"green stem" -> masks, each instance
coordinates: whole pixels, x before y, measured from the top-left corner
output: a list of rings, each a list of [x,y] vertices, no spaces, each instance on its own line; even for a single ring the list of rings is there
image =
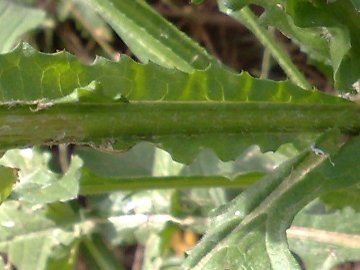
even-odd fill
[[[299,86],[305,89],[312,89],[311,85],[304,76],[293,63],[291,59],[285,51],[268,31],[264,27],[259,24],[258,19],[248,7],[245,7],[240,10],[232,12],[228,14],[231,17],[240,22],[248,28],[257,38],[263,45],[264,47],[268,48],[271,54],[281,67],[290,79],[292,81]]]
[[[264,47],[262,62],[261,69],[261,73],[260,78],[262,79],[266,79],[268,78],[271,67],[272,57],[271,58],[271,53],[268,47]],[[268,32],[271,34],[269,35],[273,35],[274,31],[274,29],[273,27],[269,27]]]
[[[154,189],[181,188],[196,188],[225,187],[230,188],[234,187],[241,188],[246,188],[264,175],[261,173],[248,173],[237,177],[231,180],[220,176],[189,176],[191,177],[184,176],[162,177],[149,177],[127,178],[121,177],[117,178],[113,177],[113,178],[97,176],[86,169],[82,169],[81,186],[80,194],[85,195],[90,195],[102,193],[126,190],[129,191]]]
[[[122,103],[96,104],[88,103],[66,104],[59,104],[34,112],[30,111],[29,105],[18,105],[10,109],[6,105],[0,106],[0,121],[1,125],[0,140],[2,148],[6,149],[21,146],[63,142],[84,143],[98,143],[105,140],[121,138],[126,139],[135,139],[152,140],[152,136],[219,134],[239,134],[264,133],[264,135],[271,133],[295,133],[320,132],[335,127],[346,133],[356,133],[360,131],[360,116],[358,112],[359,108],[357,104],[349,103],[329,105],[321,104],[300,104],[256,102],[135,102],[128,104]]]

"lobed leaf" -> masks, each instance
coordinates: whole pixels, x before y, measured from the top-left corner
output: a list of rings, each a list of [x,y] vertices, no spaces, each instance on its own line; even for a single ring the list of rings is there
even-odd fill
[[[287,12],[293,17],[295,24],[301,27],[324,27],[328,31],[323,35],[328,42],[330,56],[334,73],[335,86],[340,90],[345,90],[352,89],[352,85],[360,79],[359,67],[360,68],[358,61],[356,61],[360,54],[359,47],[360,43],[360,39],[358,34],[360,30],[360,14],[354,8],[350,1],[336,1],[329,3],[318,1],[312,4],[299,1],[289,1],[287,4]]]
[[[90,66],[81,64],[75,57],[65,52],[61,52],[53,54],[47,54],[38,52],[24,43],[12,52],[0,56],[0,101],[7,103],[14,101],[32,101],[44,99],[51,100],[69,95],[77,88],[84,87],[95,81],[99,84],[105,96],[116,98],[121,94],[131,101],[236,101],[257,102],[261,101],[272,102],[299,103],[349,103],[344,100],[329,96],[316,91],[305,91],[287,81],[281,82],[255,79],[245,72],[237,74],[217,65],[213,65],[204,70],[195,70],[189,74],[173,69],[167,69],[151,63],[144,65],[135,62],[126,56],[122,56],[119,62],[112,62],[100,57]]]
[[[300,136],[301,147],[308,145],[319,132],[335,126],[346,132],[354,132],[358,127],[357,107],[353,102],[323,94],[317,91],[305,91],[289,82],[278,82],[255,79],[246,73],[236,74],[217,65],[211,66],[205,70],[196,70],[190,73],[164,68],[151,63],[145,65],[139,64],[126,57],[122,57],[118,63],[99,58],[90,66],[83,65],[70,54],[62,52],[51,55],[37,52],[28,46],[24,45],[10,53],[0,56],[0,99],[3,104],[0,108],[0,114],[4,122],[1,137],[3,148],[56,142],[72,142],[108,146],[121,150],[126,149],[141,141],[150,141],[170,152],[176,160],[189,163],[202,148],[212,148],[223,161],[233,159],[251,144],[258,143],[263,151],[274,150],[281,144],[294,141]],[[309,139],[304,143],[304,135]],[[40,131],[35,134],[32,130]],[[14,117],[20,121],[13,121]]]
[[[232,269],[254,268],[259,269],[299,269],[299,265],[292,256],[288,248],[285,232],[290,225],[296,213],[309,202],[324,192],[341,187],[348,187],[359,181],[360,171],[354,167],[358,158],[357,148],[360,144],[360,138],[357,137],[341,147],[343,143],[341,137],[337,137],[336,133],[331,132],[318,142],[322,153],[305,152],[280,167],[271,175],[267,176],[245,191],[232,202],[219,209],[208,232],[198,246],[192,250],[184,265],[184,269],[219,269],[220,267]]]

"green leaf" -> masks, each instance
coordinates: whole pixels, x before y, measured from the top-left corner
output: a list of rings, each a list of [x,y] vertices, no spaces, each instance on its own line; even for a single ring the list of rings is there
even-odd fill
[[[252,268],[259,269],[299,269],[298,265],[288,249],[286,240],[285,231],[289,227],[294,216],[304,206],[323,192],[342,187],[349,187],[360,180],[360,171],[354,167],[359,157],[357,149],[360,145],[360,137],[351,140],[341,148],[342,140],[335,132],[330,132],[320,139],[313,151],[307,151],[278,168],[274,173],[266,177],[245,191],[232,202],[218,210],[207,234],[196,248],[192,250],[184,265],[184,269],[219,269],[220,267],[234,269]]]
[[[150,61],[169,68],[176,68],[183,71],[191,72],[195,68],[200,69],[204,69],[212,62],[216,61],[206,53],[204,49],[199,46],[193,41],[157,13],[143,0],[124,0],[120,1],[110,0],[89,0],[88,2],[113,28],[129,47],[132,51],[142,62],[146,63]]]
[[[0,53],[5,53],[11,50],[15,43],[19,40],[20,36],[31,30],[36,28],[44,22],[46,14],[43,10],[31,8],[26,6],[14,3],[9,0],[2,0],[0,3]]]
[[[211,148],[223,160],[233,159],[251,144],[258,143],[263,151],[274,150],[280,145],[306,135],[309,143],[317,133],[335,126],[346,132],[357,130],[358,122],[357,105],[346,100],[326,95],[316,91],[305,91],[288,82],[277,82],[255,79],[246,73],[236,74],[216,65],[204,70],[199,70],[189,74],[160,67],[154,64],[141,65],[123,56],[119,62],[110,62],[100,57],[92,66],[83,66],[72,56],[63,52],[51,55],[39,53],[25,45],[10,53],[0,56],[0,91],[3,104],[0,108],[4,123],[4,130],[1,135],[2,147],[14,147],[26,144],[36,144],[60,142],[72,142],[111,146],[115,149],[127,149],[138,142],[145,140],[155,143],[171,153],[174,159],[184,162],[190,162],[202,148]],[[69,103],[59,102],[67,96]],[[301,138],[302,146],[307,145]],[[14,129],[18,135],[14,137]]]
[[[360,11],[360,1],[358,0],[351,0],[352,3],[358,12]]]
[[[320,203],[312,203],[295,216],[293,224],[287,232],[290,247],[302,260],[306,269],[312,269],[327,270],[339,264],[351,261],[358,261],[360,258],[360,229],[360,215],[352,210],[348,208],[342,210],[332,211],[323,211]]]
[[[90,66],[83,65],[73,56],[65,52],[51,54],[39,53],[24,43],[11,53],[0,56],[0,100],[11,105],[21,104],[21,101],[34,101],[49,100],[64,97],[72,93],[74,89],[84,87],[92,83],[94,88],[102,88],[103,95],[114,99],[121,94],[131,101],[237,101],[256,102],[265,101],[293,103],[350,103],[315,91],[304,91],[289,82],[278,82],[255,79],[245,72],[237,74],[217,65],[212,66],[205,70],[196,70],[190,74],[172,69],[163,68],[151,63],[144,65],[137,63],[124,55],[119,62],[112,62],[100,57]]]
[[[251,3],[259,5],[265,8],[265,15],[263,15],[265,22],[276,27],[286,35],[299,43],[301,48],[316,60],[320,61],[332,67],[335,86],[339,91],[354,92],[353,84],[359,80],[360,76],[360,67],[357,59],[360,55],[359,45],[360,39],[358,34],[360,30],[360,13],[353,7],[357,7],[356,2],[348,0],[327,2],[319,0],[311,1],[293,0],[287,1],[237,0],[232,0],[233,3],[231,7],[237,9]]]
[[[0,165],[0,204],[9,196],[17,179],[16,172],[14,169],[5,167]]]
[[[72,160],[71,165],[68,170],[64,175],[60,175],[50,170],[49,167],[50,153],[41,151],[38,149],[24,149],[20,150],[8,150],[1,160],[2,165],[13,168],[18,168],[19,181],[14,186],[11,196],[18,199],[36,204],[70,200],[74,198],[78,195],[79,187],[79,182],[78,182],[80,175],[78,170],[82,166],[82,162],[78,157],[74,156]]]
[[[267,7],[266,10],[259,19],[262,24],[273,26],[280,30],[284,35],[288,37],[299,46],[302,51],[311,59],[329,66],[331,65],[330,53],[328,43],[324,29],[318,28],[302,28],[295,25],[293,20],[286,12],[285,7],[284,9],[285,2],[281,2],[278,6],[273,8]]]
[[[360,43],[360,39],[358,34],[360,30],[360,13],[356,12],[350,1],[336,1],[329,3],[318,1],[313,3],[293,0],[287,2],[287,12],[293,17],[295,24],[301,27],[325,27],[325,38],[328,42],[330,57],[334,73],[335,86],[340,90],[345,91],[349,91],[354,83],[360,78],[359,68],[360,68],[358,61],[354,60],[360,55],[359,47]]]
[[[227,9],[229,12],[234,11],[240,10],[242,8],[247,4],[242,2],[246,2],[247,1],[230,0],[221,0],[219,1],[218,1],[220,5]],[[226,13],[226,10],[225,9],[222,11]]]
[[[108,222],[98,227],[104,236],[114,245],[125,244],[135,244],[133,243],[145,244],[149,236],[153,233],[159,233],[164,227],[168,221],[175,220],[170,214],[171,197],[174,191],[172,190],[145,190],[134,193],[124,192],[115,192],[105,196],[89,196],[88,203],[101,219],[106,219]]]
[[[211,153],[204,153],[194,160],[192,164],[185,166],[172,160],[169,154],[162,150],[156,148],[152,145],[148,143],[140,143],[129,151],[122,154],[114,154],[97,152],[91,149],[78,149],[74,152],[83,160],[84,164],[81,170],[81,194],[87,194],[100,193],[117,190],[133,190],[146,189],[167,188],[212,187],[216,186],[231,187],[246,187],[263,175],[261,172],[256,172],[255,166],[253,170],[246,170],[246,165],[242,164],[240,159],[233,162],[223,163]],[[264,166],[269,166],[269,161],[263,165]]]
[[[333,208],[342,209],[346,207],[350,207],[359,212],[360,210],[360,204],[358,200],[360,196],[360,188],[359,184],[346,188],[333,190],[321,196],[321,200],[327,205]]]
[[[80,236],[79,232],[83,233],[88,232],[90,223],[86,224],[81,224],[77,218],[72,215],[63,216],[60,223],[56,223],[46,215],[51,212],[53,216],[59,215],[50,209],[39,205],[36,207],[17,201],[5,201],[0,208],[0,251],[6,254],[9,261],[12,264],[18,269],[25,270],[37,269],[42,270],[48,269],[47,266],[52,260],[60,258],[67,254],[66,251],[70,249],[76,239]],[[59,209],[66,207],[62,205]]]
[[[289,55],[285,51],[279,44],[276,40],[260,22],[260,21],[253,13],[250,8],[244,7],[239,12],[236,7],[237,6],[232,7],[237,11],[232,11],[227,8],[227,6],[231,6],[233,5],[227,2],[231,1],[220,1],[219,4],[220,11],[225,13],[234,19],[240,22],[247,27],[268,50],[281,67],[292,82],[301,87],[305,89],[310,89],[311,85],[304,76],[293,63]]]
[[[191,4],[198,5],[204,2],[204,0],[191,0]]]
[[[329,43],[326,37],[326,32],[325,28],[314,27],[310,28],[303,28],[296,25],[291,17],[286,11],[286,1],[273,1],[251,0],[234,0],[234,2],[239,8],[229,9],[227,10],[223,8],[223,12],[225,12],[230,16],[244,24],[251,30],[263,45],[272,51],[272,55],[274,58],[284,70],[290,78],[294,75],[296,75],[296,68],[292,68],[291,60],[284,54],[283,50],[276,41],[272,41],[273,38],[263,30],[260,29],[265,26],[271,26],[276,28],[298,45],[303,52],[307,54],[308,57],[317,63],[321,63],[327,66],[331,66],[331,59],[329,50]],[[255,17],[251,18],[249,14],[250,12],[243,7],[249,4],[255,4],[266,8],[259,18]],[[224,4],[224,1],[219,1],[220,10]],[[332,73],[329,77],[329,80],[332,76]],[[238,11],[241,7],[242,11]],[[285,63],[291,63],[289,65]]]
[[[171,156],[166,152],[148,143],[140,143],[127,152],[123,153],[104,153],[96,151],[90,148],[79,148],[75,150],[74,154],[78,156],[83,160],[84,164],[81,169],[81,194],[85,194],[102,193],[107,191],[122,190],[134,190],[143,189],[166,188],[213,187],[217,186],[228,187],[246,187],[253,183],[266,172],[270,171],[288,158],[284,154],[278,153],[268,153],[264,154],[260,153],[258,148],[254,147],[250,149],[233,161],[223,162],[217,158],[215,154],[209,150],[200,152],[193,162],[188,165],[183,165],[172,160]]]
[[[88,31],[92,36],[93,39],[98,42],[99,40],[109,42],[113,41],[113,35],[111,27],[92,9],[86,1],[82,0],[77,0],[66,1],[60,0],[56,9],[60,21],[64,21],[70,17],[74,19],[80,23],[82,27]]]

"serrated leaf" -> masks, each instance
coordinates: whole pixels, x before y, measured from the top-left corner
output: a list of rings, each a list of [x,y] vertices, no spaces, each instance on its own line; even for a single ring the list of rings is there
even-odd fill
[[[2,0],[0,3],[0,53],[4,53],[10,51],[18,40],[20,36],[29,31],[36,28],[44,22],[46,14],[43,10],[28,7],[23,5],[17,4],[12,1],[8,0]]]
[[[328,43],[324,29],[318,28],[302,28],[295,25],[291,17],[287,14],[284,6],[286,2],[280,2],[278,7],[269,8],[269,6],[259,20],[264,24],[276,27],[279,30],[286,36],[292,39],[308,57],[316,61],[330,66],[331,62],[329,48]]]
[[[322,63],[323,66],[331,66],[331,58],[329,52],[328,42],[326,38],[325,30],[320,28],[302,28],[296,25],[291,17],[286,11],[286,1],[273,1],[251,0],[232,0],[233,4],[226,9],[226,5],[228,1],[223,1],[219,0],[219,6],[220,10],[244,24],[270,52],[274,58],[283,69],[288,76],[290,78],[300,86],[307,85],[306,80],[302,79],[302,75],[297,71],[297,67],[292,64],[292,61],[281,46],[277,44],[276,40],[267,33],[265,26],[271,26],[276,28],[298,45],[302,51],[306,53],[308,57],[317,63]],[[251,10],[244,6],[254,4],[261,6],[265,9],[260,17],[251,16]],[[240,12],[238,9],[242,9]],[[329,78],[333,76],[331,74]]]
[[[191,72],[194,68],[205,69],[210,63],[216,61],[206,53],[204,49],[199,46],[189,38],[152,9],[145,1],[139,0],[124,0],[120,1],[108,0],[90,0],[88,2],[113,28],[129,47],[132,51],[142,62],[146,63],[150,61],[166,67],[179,69],[184,71]]]
[[[334,73],[335,86],[340,90],[345,90],[349,91],[354,83],[360,78],[359,67],[358,62],[355,60],[359,54],[358,48],[360,43],[359,35],[360,27],[360,14],[355,10],[350,1],[337,1],[329,3],[318,1],[312,3],[293,0],[287,2],[287,12],[293,17],[295,24],[301,27],[325,27],[327,32],[324,37],[328,40],[330,56]]]
[[[336,125],[345,132],[354,131],[357,127],[356,105],[346,100],[326,95],[316,91],[305,91],[288,82],[277,82],[255,79],[246,73],[236,74],[216,65],[204,70],[197,70],[190,74],[160,67],[154,64],[141,65],[126,57],[122,57],[119,62],[110,62],[100,57],[92,66],[81,65],[73,56],[63,52],[51,55],[39,53],[25,45],[10,53],[0,56],[0,98],[2,97],[4,121],[1,137],[3,148],[48,142],[69,142],[86,143],[94,145],[104,144],[117,149],[127,149],[142,140],[153,142],[171,153],[176,161],[190,162],[202,148],[212,148],[221,159],[226,160],[233,159],[251,144],[258,143],[263,151],[274,150],[283,143],[294,141],[294,137],[306,135],[311,138],[319,132]],[[65,97],[70,97],[69,103],[58,102]],[[70,104],[78,99],[78,103]],[[80,98],[86,96],[86,100]]]
[[[359,80],[360,76],[360,67],[357,60],[360,54],[359,48],[360,40],[358,34],[360,30],[360,13],[353,7],[357,7],[355,2],[349,0],[339,1],[304,1],[300,0],[282,1],[240,0],[232,0],[232,7],[237,9],[251,3],[259,5],[265,8],[265,22],[276,27],[286,35],[293,39],[299,44],[301,48],[317,61],[322,61],[326,64],[330,64],[333,70],[333,76],[336,88],[340,91],[350,92],[354,91],[353,84]]]
[[[356,150],[360,143],[360,137],[351,140],[337,151],[342,144],[340,138],[330,132],[322,143],[318,142],[320,149],[324,150],[321,155],[317,152],[305,152],[286,164],[282,165],[273,174],[266,177],[244,192],[231,203],[219,209],[207,234],[197,247],[192,250],[184,265],[184,269],[219,269],[220,267],[232,269],[299,269],[298,264],[292,256],[287,246],[285,231],[290,225],[295,214],[304,206],[323,192],[342,187],[348,187],[359,181],[360,171],[353,167],[359,157]]]
[[[319,0],[313,1],[304,1],[298,0],[270,2],[266,1],[249,1],[233,0],[237,3],[255,3],[263,6],[266,10],[267,22],[285,32],[285,34],[301,43],[301,47],[313,57],[320,59],[326,64],[329,60],[333,70],[335,86],[338,90],[346,92],[354,92],[353,85],[360,79],[360,68],[358,60],[360,53],[359,49],[360,41],[359,36],[360,26],[360,13],[354,9],[354,2],[349,0],[328,2]],[[295,31],[298,26],[303,30],[299,34]],[[321,37],[319,41],[314,40],[314,32],[316,37]],[[292,21],[286,16],[291,15]],[[323,48],[325,43],[326,49]]]
[[[63,97],[72,93],[74,89],[84,87],[95,81],[98,87],[102,87],[103,95],[114,98],[122,94],[131,101],[241,101],[254,102],[267,101],[291,103],[324,103],[328,102],[343,103],[348,102],[321,93],[317,91],[304,91],[287,81],[279,82],[255,79],[245,72],[237,74],[214,64],[205,70],[196,70],[189,74],[172,69],[163,68],[151,63],[144,65],[135,62],[124,55],[118,62],[112,62],[100,57],[90,66],[83,65],[73,56],[65,52],[51,54],[39,53],[24,43],[11,53],[0,56],[0,100],[4,103],[27,101],[33,101],[45,99],[49,100]]]

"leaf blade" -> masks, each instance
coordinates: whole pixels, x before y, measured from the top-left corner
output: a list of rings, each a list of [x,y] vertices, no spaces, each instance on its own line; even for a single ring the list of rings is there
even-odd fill
[[[311,136],[330,127],[337,126],[345,132],[357,131],[357,106],[350,101],[326,95],[316,91],[305,91],[288,82],[277,82],[255,79],[246,73],[236,74],[219,66],[212,66],[205,70],[197,70],[190,74],[175,70],[166,69],[153,64],[141,65],[124,56],[118,63],[99,58],[92,66],[84,66],[72,56],[63,52],[55,54],[42,54],[25,45],[10,53],[0,57],[0,82],[1,112],[6,124],[2,135],[3,147],[14,147],[26,144],[36,144],[60,142],[69,142],[88,143],[92,145],[109,144],[115,148],[126,149],[142,140],[147,140],[155,143],[169,151],[174,148],[173,154],[178,161],[190,162],[202,148],[210,147],[224,160],[234,159],[239,153],[252,144],[258,143],[264,151],[274,150],[281,144],[294,140],[294,134],[300,131]],[[11,116],[24,121],[20,123],[12,121]],[[29,133],[32,129],[41,130],[39,134]],[[291,113],[291,120],[287,120],[283,116]],[[267,119],[265,112],[273,116]],[[14,138],[14,132],[22,135]],[[188,148],[182,147],[184,143],[189,144]],[[225,141],[221,136],[228,136]]]
[[[171,68],[175,67],[184,71],[190,72],[195,68],[206,68],[214,59],[209,56],[203,49],[160,16],[143,1],[139,0],[125,0],[121,1],[105,0],[90,0],[89,4],[95,8],[104,19],[108,21],[113,28],[131,49],[133,52],[142,62],[147,63],[149,60],[160,65]]]
[[[43,23],[46,15],[44,11],[39,9],[30,8],[13,2],[6,0],[0,2],[0,53],[5,53],[11,50],[15,43],[19,37],[30,30],[34,29]]]
[[[234,269],[243,269],[240,267],[256,267],[260,269],[299,269],[299,265],[292,256],[287,245],[285,231],[289,227],[294,216],[300,209],[323,192],[336,188],[349,186],[359,181],[359,170],[350,170],[358,156],[356,149],[360,142],[359,136],[342,146],[341,139],[336,133],[330,132],[327,139],[320,144],[326,151],[321,155],[309,152],[305,152],[286,164],[282,165],[274,174],[266,177],[244,192],[231,203],[219,209],[213,221],[208,234],[192,252],[185,262],[184,269],[216,269],[220,265]],[[348,172],[343,172],[346,166]],[[349,154],[353,157],[349,160]],[[345,162],[346,158],[351,162]]]

